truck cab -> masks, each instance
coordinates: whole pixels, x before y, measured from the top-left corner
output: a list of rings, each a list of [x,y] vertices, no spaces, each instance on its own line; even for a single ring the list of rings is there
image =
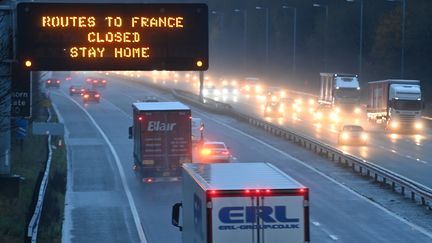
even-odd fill
[[[424,128],[421,119],[421,112],[424,107],[420,82],[419,80],[412,80],[386,79],[388,80],[372,81],[368,83],[369,102],[368,105],[368,117],[369,121],[374,121],[380,124],[384,124],[387,131],[396,132],[419,132]]]
[[[406,126],[411,126],[415,130],[420,130],[423,125],[421,122],[421,110],[423,109],[423,105],[421,92],[420,85],[414,84],[390,84],[389,101],[389,108],[388,115],[389,117],[387,127],[392,130],[400,129]]]
[[[337,119],[342,121],[342,118],[349,120],[343,122],[353,122],[360,119],[363,113],[363,107],[360,102],[361,94],[361,90],[358,78],[358,76],[354,74],[321,73],[320,72],[321,80],[321,89],[320,94],[319,103],[329,105],[332,107],[334,112],[338,115]]]

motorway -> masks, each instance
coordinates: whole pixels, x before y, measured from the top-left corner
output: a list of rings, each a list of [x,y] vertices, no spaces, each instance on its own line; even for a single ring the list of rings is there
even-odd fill
[[[68,91],[69,83],[64,83],[59,90],[50,90],[50,96],[66,128],[65,141],[68,147],[68,178],[65,217],[63,228],[63,242],[70,242],[181,242],[179,231],[171,225],[171,206],[180,200],[181,189],[179,183],[158,184],[142,184],[136,179],[132,169],[132,141],[127,138],[127,131],[131,123],[131,103],[142,99],[146,96],[156,96],[161,100],[174,100],[170,93],[158,91],[140,84],[125,82],[119,79],[110,77],[107,89],[102,89],[102,99],[100,104],[91,103],[84,106],[79,96],[69,97]],[[315,155],[307,153],[297,147],[229,117],[209,113],[192,106],[193,116],[202,118],[206,125],[206,139],[224,141],[231,149],[234,156],[231,162],[270,162],[290,175],[310,189],[311,207],[311,242],[432,242],[432,233],[416,225],[405,220],[356,192],[328,175],[335,173],[344,173]],[[80,84],[84,83],[84,76],[73,76],[71,83]],[[402,163],[395,159],[392,163]]]
[[[432,182],[431,178],[432,170],[432,142],[430,138],[432,133],[429,126],[425,126],[424,131],[420,134],[413,135],[403,134],[394,134],[386,133],[382,127],[374,126],[367,124],[363,126],[368,130],[370,139],[368,146],[343,146],[337,144],[338,136],[338,125],[332,125],[321,123],[317,123],[312,120],[312,114],[308,113],[308,107],[304,106],[303,111],[295,116],[286,115],[286,117],[279,119],[266,118],[266,120],[292,130],[299,134],[308,136],[340,149],[345,152],[382,167],[427,187],[432,188]],[[263,117],[263,113],[261,109],[262,103],[253,97],[247,98],[239,94],[238,102],[234,102],[228,99],[227,103],[231,105],[236,110],[251,117]],[[177,85],[167,81],[164,85],[187,90],[197,90],[190,86],[182,86],[185,82],[179,82]],[[159,76],[155,76],[161,86],[163,78]],[[308,101],[304,96],[304,101]]]

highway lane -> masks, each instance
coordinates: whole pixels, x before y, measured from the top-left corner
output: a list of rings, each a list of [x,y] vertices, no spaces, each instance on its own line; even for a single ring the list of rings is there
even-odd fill
[[[121,184],[118,171],[115,166],[113,157],[102,138],[84,112],[75,104],[58,91],[50,91],[50,95],[66,128],[65,141],[68,152],[68,176],[65,212],[65,219],[63,229],[63,242],[120,242],[124,241],[133,242],[139,241],[137,230],[133,223],[131,211],[128,205],[127,199]]]
[[[239,123],[231,118],[209,114],[194,108],[193,113],[202,118],[206,124],[207,138],[225,141],[235,153],[235,162],[246,161],[263,161],[272,162],[307,186],[311,188],[311,233],[313,241],[324,242],[366,242],[371,240],[379,242],[405,242],[415,240],[432,240],[402,220],[380,208],[319,172],[302,164],[283,152],[296,153],[300,152],[297,147],[268,135],[245,124]],[[106,90],[102,90],[103,99],[101,104],[91,104],[85,108],[105,133],[117,152],[120,160],[145,232],[149,242],[179,242],[180,233],[170,225],[170,209],[172,204],[180,199],[180,188],[178,184],[170,184],[142,185],[137,182],[131,169],[132,161],[131,141],[127,139],[127,128],[130,124],[131,103],[148,94],[159,93],[143,86],[134,84],[118,84],[114,83],[109,84]],[[260,137],[259,142],[248,135],[250,134]],[[316,160],[315,155],[308,155],[310,160]],[[170,98],[165,92],[161,97]],[[357,222],[348,226],[346,222]],[[245,130],[244,135],[240,130]],[[73,98],[79,103],[79,99]]]
[[[370,136],[370,142],[368,146],[341,146],[337,144],[337,134],[338,126],[333,126],[315,123],[312,119],[312,115],[307,113],[307,108],[304,108],[303,112],[296,116],[288,116],[282,119],[265,119],[268,121],[280,125],[324,142],[328,144],[339,148],[344,151],[380,166],[426,186],[432,189],[432,180],[429,179],[432,172],[432,151],[431,130],[426,126],[424,133],[420,135],[389,134],[385,132],[379,127],[366,125]],[[257,116],[262,117],[263,113],[260,107],[262,104],[252,97],[248,99],[241,95],[238,102],[227,102],[237,110],[251,116]],[[186,90],[191,90],[192,86],[185,86]],[[169,86],[172,82],[166,82],[165,86]],[[181,88],[178,83],[174,87]]]

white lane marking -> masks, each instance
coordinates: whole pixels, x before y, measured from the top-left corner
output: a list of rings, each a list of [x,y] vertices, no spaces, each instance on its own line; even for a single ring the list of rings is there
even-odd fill
[[[132,116],[124,111],[120,108],[115,105],[111,102],[105,98],[102,99],[107,103],[108,103],[116,109],[127,117],[132,120]]]
[[[419,159],[418,158],[416,159],[413,157],[409,155],[403,155],[403,154],[398,152],[393,149],[389,149],[383,146],[379,145],[378,147],[384,150],[389,151],[402,157],[408,158],[417,162],[422,162],[420,163],[426,164],[431,163],[431,162]],[[377,163],[370,161],[369,162],[375,163],[373,164],[377,164]]]
[[[240,130],[224,123],[215,118],[211,118],[205,114],[201,112],[196,112],[201,114],[201,116],[206,117],[211,120],[220,125],[232,130],[261,144],[268,148],[277,152],[286,157],[311,170],[346,190],[359,198],[383,211],[389,215],[395,218],[401,222],[406,224],[412,228],[420,232],[426,236],[432,239],[432,233],[423,228],[408,221],[396,214],[385,208],[377,203],[372,201],[357,193],[347,186],[339,182],[320,171],[313,167],[296,158],[277,148],[263,141]]]
[[[113,156],[117,166],[121,179],[122,185],[126,195],[136,227],[141,243],[147,243],[147,241],[138,213],[136,206],[133,199],[132,194],[126,180],[125,174],[122,166],[121,165],[120,160],[116,151],[106,135],[90,114],[76,101],[65,94],[64,90],[60,92],[63,93],[64,97],[70,100],[78,106],[87,116],[99,132],[107,144]]]
[[[337,241],[339,238],[335,235],[331,233],[326,229],[320,226],[322,225],[317,221],[313,220],[311,220],[312,224],[319,228],[322,231],[326,234],[333,240]]]
[[[329,235],[331,239],[337,241],[339,238],[336,236],[331,234]]]

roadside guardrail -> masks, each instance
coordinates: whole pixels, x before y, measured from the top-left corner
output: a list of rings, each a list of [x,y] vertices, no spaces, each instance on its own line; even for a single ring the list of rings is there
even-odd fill
[[[48,149],[48,156],[47,160],[44,174],[40,186],[36,205],[31,219],[27,229],[27,236],[29,240],[33,243],[37,242],[37,238],[39,223],[42,212],[45,194],[49,179],[49,176],[52,158],[52,153],[53,153],[51,145],[52,136],[48,135],[47,141],[48,141],[47,145]],[[52,116],[49,108],[48,110],[48,117],[47,122],[51,121]]]

